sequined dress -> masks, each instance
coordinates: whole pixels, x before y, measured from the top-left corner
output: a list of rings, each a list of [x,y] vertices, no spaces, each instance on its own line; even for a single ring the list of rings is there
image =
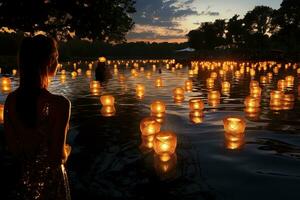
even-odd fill
[[[21,154],[19,157],[20,162],[22,163],[20,180],[14,193],[12,199],[33,200],[71,200],[68,179],[64,164],[56,165],[50,163],[48,158],[49,144],[47,135],[49,128],[49,104],[45,104],[43,107],[42,117],[39,121],[38,129],[37,133],[41,136],[42,139],[40,144],[38,150],[33,153],[28,154]],[[22,138],[19,136],[17,140],[19,148],[22,148]],[[9,112],[6,109],[5,112]],[[19,150],[22,152],[22,149]]]

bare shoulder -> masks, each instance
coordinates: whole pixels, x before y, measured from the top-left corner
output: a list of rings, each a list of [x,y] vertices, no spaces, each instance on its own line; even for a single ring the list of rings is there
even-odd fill
[[[71,102],[67,98],[62,95],[59,95],[51,94],[51,102],[55,108],[56,111],[61,112],[70,112],[71,104]]]

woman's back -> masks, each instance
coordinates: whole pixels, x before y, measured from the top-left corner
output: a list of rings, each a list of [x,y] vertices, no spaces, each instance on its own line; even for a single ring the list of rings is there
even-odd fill
[[[18,113],[16,103],[20,89],[17,89],[16,91],[10,94],[7,98],[5,106],[5,123],[6,135],[9,148],[12,152],[20,161],[22,166],[22,170],[17,195],[19,199],[69,199],[70,197],[66,173],[62,162],[65,156],[64,151],[65,136],[67,131],[70,112],[70,103],[66,98],[49,93],[46,89],[42,89],[36,100],[36,122],[35,126],[29,126]]]

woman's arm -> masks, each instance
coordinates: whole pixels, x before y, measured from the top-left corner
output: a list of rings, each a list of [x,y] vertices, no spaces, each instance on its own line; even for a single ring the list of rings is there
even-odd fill
[[[50,159],[56,163],[57,164],[65,163],[70,152],[70,148],[66,147],[66,139],[68,128],[69,121],[70,117],[70,113],[71,105],[70,101],[65,98],[61,96],[57,96],[56,98],[57,98],[55,105],[57,105],[51,108],[56,110],[52,111],[52,115],[51,118],[53,119],[52,138],[50,146]],[[68,151],[69,148],[69,153]]]

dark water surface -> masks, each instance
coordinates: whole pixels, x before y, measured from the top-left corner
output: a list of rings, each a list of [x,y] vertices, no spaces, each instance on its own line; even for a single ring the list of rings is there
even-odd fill
[[[189,79],[187,66],[174,72],[163,68],[162,73],[153,72],[152,76],[147,78],[144,72],[140,72],[138,77],[133,77],[125,66],[119,66],[118,74],[114,74],[112,66],[113,77],[102,84],[100,95],[107,94],[113,95],[116,100],[116,115],[111,117],[103,117],[100,112],[101,107],[98,96],[91,95],[89,88],[90,79],[84,75],[80,75],[75,79],[71,79],[70,71],[67,72],[67,79],[65,83],[60,83],[59,72],[51,84],[50,91],[64,95],[72,101],[72,114],[68,141],[73,148],[67,165],[73,199],[213,199],[300,199],[300,102],[297,98],[297,88],[300,79],[294,71],[284,72],[274,76],[271,83],[261,86],[263,90],[262,94],[261,111],[258,115],[250,118],[245,115],[244,108],[244,98],[249,95],[249,75],[244,75],[239,79],[234,78],[230,73],[227,77],[232,85],[230,95],[221,97],[221,103],[216,109],[207,104],[206,79],[211,72],[200,70],[199,74],[189,78],[193,81],[193,92],[186,93],[185,101],[180,104],[174,103],[171,90],[179,86],[183,86],[185,80]],[[169,163],[167,173],[162,170],[164,166],[151,151],[140,148],[141,140],[139,126],[141,119],[150,115],[150,105],[152,101],[157,99],[164,100],[167,109],[165,119],[162,125],[162,130],[173,130],[177,135],[178,143],[176,154]],[[296,95],[294,109],[274,112],[269,107],[269,91],[276,88],[277,80],[291,74],[295,76],[294,88],[290,89]],[[224,139],[223,118],[228,115],[238,115],[246,118],[245,144],[240,150],[230,150],[226,148]],[[205,103],[203,123],[198,124],[192,123],[189,117],[188,99],[199,96]],[[135,87],[136,83],[144,83],[146,90],[144,99],[140,100],[135,96]],[[156,88],[153,81],[158,77],[162,77],[165,86],[161,88]],[[12,77],[13,89],[17,86],[18,78]],[[126,80],[122,83],[118,79],[119,74],[124,74]],[[152,66],[144,64],[145,72],[152,71]],[[7,94],[0,94],[0,101],[4,102]],[[3,151],[3,128],[1,124],[1,143]],[[4,162],[1,170],[6,170]],[[258,74],[255,80],[259,80]],[[220,88],[218,83],[216,89]]]

